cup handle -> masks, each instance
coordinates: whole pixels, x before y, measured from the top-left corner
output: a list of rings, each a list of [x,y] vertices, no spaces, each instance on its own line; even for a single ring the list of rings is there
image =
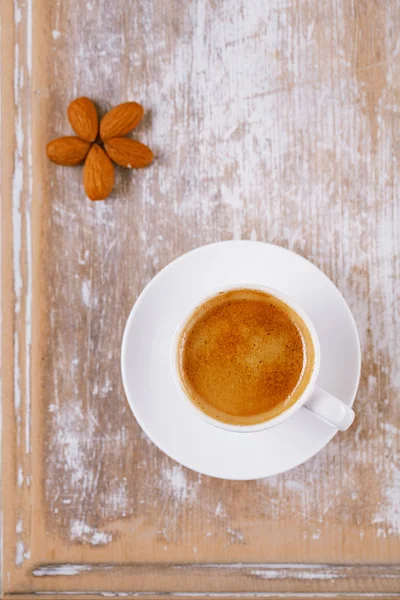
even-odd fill
[[[318,387],[316,386],[309,400],[303,405],[323,421],[334,426],[341,431],[345,431],[350,427],[354,420],[355,414],[353,410],[339,399]]]

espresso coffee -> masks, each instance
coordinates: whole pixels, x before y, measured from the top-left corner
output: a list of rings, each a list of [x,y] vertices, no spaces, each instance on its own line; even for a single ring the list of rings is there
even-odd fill
[[[187,395],[200,410],[211,417],[222,422],[235,425],[249,425],[262,423],[282,413],[295,403],[302,394],[310,381],[314,365],[314,347],[310,332],[301,317],[283,301],[268,293],[250,289],[237,289],[221,293],[205,302],[194,311],[184,326],[178,340],[177,361],[182,385]]]

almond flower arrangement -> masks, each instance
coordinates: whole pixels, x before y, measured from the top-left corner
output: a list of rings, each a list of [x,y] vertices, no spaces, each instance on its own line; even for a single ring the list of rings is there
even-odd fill
[[[153,153],[147,146],[135,140],[123,137],[135,128],[143,118],[144,112],[143,107],[135,102],[127,102],[117,106],[105,114],[99,123],[96,107],[91,100],[85,97],[81,97],[71,102],[68,108],[68,119],[76,135],[57,138],[47,144],[47,155],[50,160],[59,165],[66,166],[74,166],[84,162],[84,186],[86,194],[91,200],[103,200],[112,192],[114,185],[114,170],[113,161],[118,165],[128,168],[140,168],[148,166],[153,160]]]

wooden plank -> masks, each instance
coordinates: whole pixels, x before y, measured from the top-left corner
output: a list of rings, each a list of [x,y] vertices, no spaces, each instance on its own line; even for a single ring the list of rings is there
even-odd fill
[[[397,565],[400,554],[399,327],[399,82],[399,0],[272,2],[233,0],[174,2],[104,2],[6,0],[1,4],[2,146],[1,160],[2,236],[3,556],[4,594],[25,597],[122,595],[248,597],[358,597],[363,593],[392,597],[399,595]],[[203,243],[238,238],[273,241],[298,252],[322,268],[338,286],[354,311],[362,341],[363,371],[354,428],[336,438],[315,459],[287,474],[256,482],[225,482],[199,476],[173,463],[148,441],[131,415],[123,393],[119,370],[119,347],[126,318],[137,295],[154,274],[176,256]],[[107,202],[92,204],[83,196],[82,169],[48,165],[43,149],[50,138],[70,133],[65,111],[70,99],[85,94],[97,102],[100,113],[130,98],[144,104],[147,117],[132,135],[155,150],[156,164],[145,171],[117,171],[115,192]]]
[[[41,376],[32,361],[32,334],[39,314],[32,315],[34,282],[33,269],[32,237],[35,227],[33,220],[36,210],[32,208],[33,186],[33,153],[36,148],[32,135],[38,125],[33,123],[32,104],[32,3],[23,4],[6,2],[1,4],[1,114],[2,148],[1,162],[2,272],[2,409],[3,418],[2,503],[3,546],[6,550],[3,555],[2,570],[4,588],[8,587],[11,581],[10,565],[18,569],[31,557],[30,543],[31,529],[32,438],[31,403],[32,392]],[[35,374],[35,382],[31,379],[32,370]]]

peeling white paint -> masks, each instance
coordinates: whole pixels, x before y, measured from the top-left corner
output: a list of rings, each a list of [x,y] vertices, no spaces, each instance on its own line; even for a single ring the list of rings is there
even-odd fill
[[[57,565],[53,567],[50,565],[40,567],[32,571],[33,576],[39,577],[52,576],[74,576],[79,574],[83,572],[87,572],[92,570],[92,566],[88,564],[72,564],[70,565],[67,564],[63,565]]]
[[[183,502],[187,500],[190,491],[186,477],[182,467],[178,465],[175,465],[168,469],[163,473],[163,478],[166,484],[167,489],[170,491],[177,502]]]
[[[18,487],[21,488],[24,482],[24,478],[22,466],[20,464],[18,468],[17,483]]]
[[[251,575],[264,580],[285,580],[289,579],[306,580],[314,581],[319,580],[327,580],[342,579],[347,577],[346,573],[342,573],[335,571],[333,571],[326,566],[323,570],[302,570],[301,568],[297,569],[292,567],[287,569],[276,569],[260,570],[254,569],[250,571]]]
[[[17,522],[16,527],[16,533],[18,534],[22,533],[23,528],[22,524],[22,520],[20,518]]]
[[[90,307],[91,293],[91,282],[85,279],[82,283],[82,299],[84,303],[87,307]]]
[[[245,543],[245,536],[242,530],[238,529],[234,529],[229,527],[228,526],[227,533],[230,539],[231,543]]]
[[[16,545],[15,564],[17,568],[19,568],[23,565],[25,549],[23,541],[19,540],[17,540]]]
[[[72,541],[77,541],[83,543],[88,543],[94,546],[105,545],[111,542],[113,537],[111,533],[101,531],[96,528],[91,527],[86,523],[79,520],[75,520],[71,522],[70,532],[70,536]]]
[[[226,510],[221,501],[219,501],[215,509],[215,516],[220,517],[226,517],[227,515]]]

